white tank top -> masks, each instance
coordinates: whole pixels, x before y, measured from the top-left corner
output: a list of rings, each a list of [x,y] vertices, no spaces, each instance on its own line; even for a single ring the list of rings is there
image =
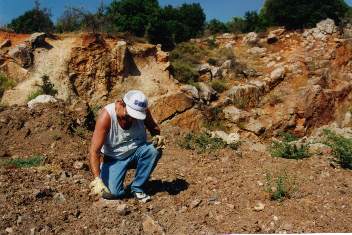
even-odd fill
[[[146,133],[144,122],[143,120],[134,119],[131,127],[127,130],[125,130],[119,125],[115,109],[115,103],[111,103],[104,107],[104,108],[109,114],[111,120],[110,129],[106,136],[104,144],[101,150],[102,154],[106,155],[112,158],[119,159],[123,159],[128,157],[140,146],[145,143],[147,138]]]

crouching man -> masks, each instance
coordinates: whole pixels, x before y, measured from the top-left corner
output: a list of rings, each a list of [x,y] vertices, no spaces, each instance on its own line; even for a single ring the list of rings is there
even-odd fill
[[[164,146],[164,141],[162,136],[160,136],[160,129],[152,117],[148,107],[148,102],[146,97],[141,91],[133,90],[126,93],[123,99],[110,104],[104,107],[98,117],[93,135],[90,150],[90,165],[92,173],[95,179],[90,183],[91,193],[110,199],[120,199],[131,193],[137,199],[146,202],[150,200],[150,196],[146,194],[143,188],[157,164],[158,161],[161,156],[161,150]],[[127,170],[133,167],[136,168],[135,176],[131,185],[125,189],[123,185]],[[153,137],[153,144],[147,143],[146,127]],[[100,158],[103,154],[103,159],[101,164]]]

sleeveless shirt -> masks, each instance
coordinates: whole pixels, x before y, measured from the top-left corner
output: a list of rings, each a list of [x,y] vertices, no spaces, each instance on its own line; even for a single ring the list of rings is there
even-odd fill
[[[132,155],[138,147],[145,143],[147,139],[146,131],[144,123],[144,120],[140,120],[134,119],[130,128],[126,130],[121,127],[118,122],[115,108],[116,106],[114,102],[105,106],[104,109],[108,112],[111,121],[110,125],[110,129],[105,138],[104,144],[101,150],[102,154],[115,159],[123,159],[128,157]]]

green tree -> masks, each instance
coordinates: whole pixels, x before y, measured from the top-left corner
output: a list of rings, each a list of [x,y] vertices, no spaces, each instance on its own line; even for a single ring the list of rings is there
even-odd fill
[[[213,19],[209,21],[206,26],[207,31],[211,34],[223,33],[228,32],[228,29],[226,24],[216,19]]]
[[[120,1],[114,0],[110,5],[107,10],[107,15],[112,18],[113,22],[116,27],[118,31],[125,32],[130,32],[137,36],[144,36],[148,26],[157,15],[160,8],[157,0],[122,0]]]
[[[335,20],[338,24],[349,8],[347,4],[346,4],[344,0],[309,0],[311,1],[303,0],[266,0],[264,5],[261,10],[261,14],[270,26],[284,26],[289,29],[297,29],[307,27],[313,27],[317,23],[322,20],[328,18]]]
[[[45,32],[52,32],[54,28],[54,24],[50,18],[51,15],[49,10],[45,8],[41,8],[39,2],[40,1],[35,1],[35,7],[31,10],[27,11],[22,15],[12,20],[7,26],[8,28],[12,29],[17,33],[24,33]]]

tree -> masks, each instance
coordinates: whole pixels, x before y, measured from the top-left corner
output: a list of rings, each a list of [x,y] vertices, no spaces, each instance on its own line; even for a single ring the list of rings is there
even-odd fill
[[[347,4],[343,0],[276,0],[266,0],[266,1],[260,13],[270,26],[284,26],[289,29],[297,29],[307,27],[313,27],[317,23],[322,20],[328,18],[335,20],[338,24],[349,8]]]
[[[84,22],[83,23],[84,18],[82,14],[76,9],[72,7],[67,7],[63,13],[59,18],[56,24],[56,31],[60,33],[67,32],[71,32],[75,31],[80,30]]]
[[[209,32],[210,34],[214,34],[228,32],[228,29],[226,24],[216,19],[212,19],[207,23],[206,28]]]
[[[46,8],[40,8],[40,6],[39,1],[35,1],[35,6],[33,9],[26,12],[22,15],[12,20],[7,26],[8,28],[12,29],[17,33],[24,33],[45,32],[52,32],[54,28],[54,24],[50,18],[51,15],[49,10]]]
[[[148,25],[157,17],[159,9],[159,5],[157,0],[122,0],[120,1],[114,0],[110,5],[107,10],[107,15],[112,17],[113,22],[116,26],[118,31],[125,32],[130,32],[137,36],[141,37],[144,36]]]
[[[190,4],[182,4],[182,6],[178,9],[179,11],[178,17],[177,21],[183,24],[188,27],[188,38],[192,38],[195,37],[200,36],[203,31],[204,30],[206,17],[202,8],[199,3],[194,3]]]

